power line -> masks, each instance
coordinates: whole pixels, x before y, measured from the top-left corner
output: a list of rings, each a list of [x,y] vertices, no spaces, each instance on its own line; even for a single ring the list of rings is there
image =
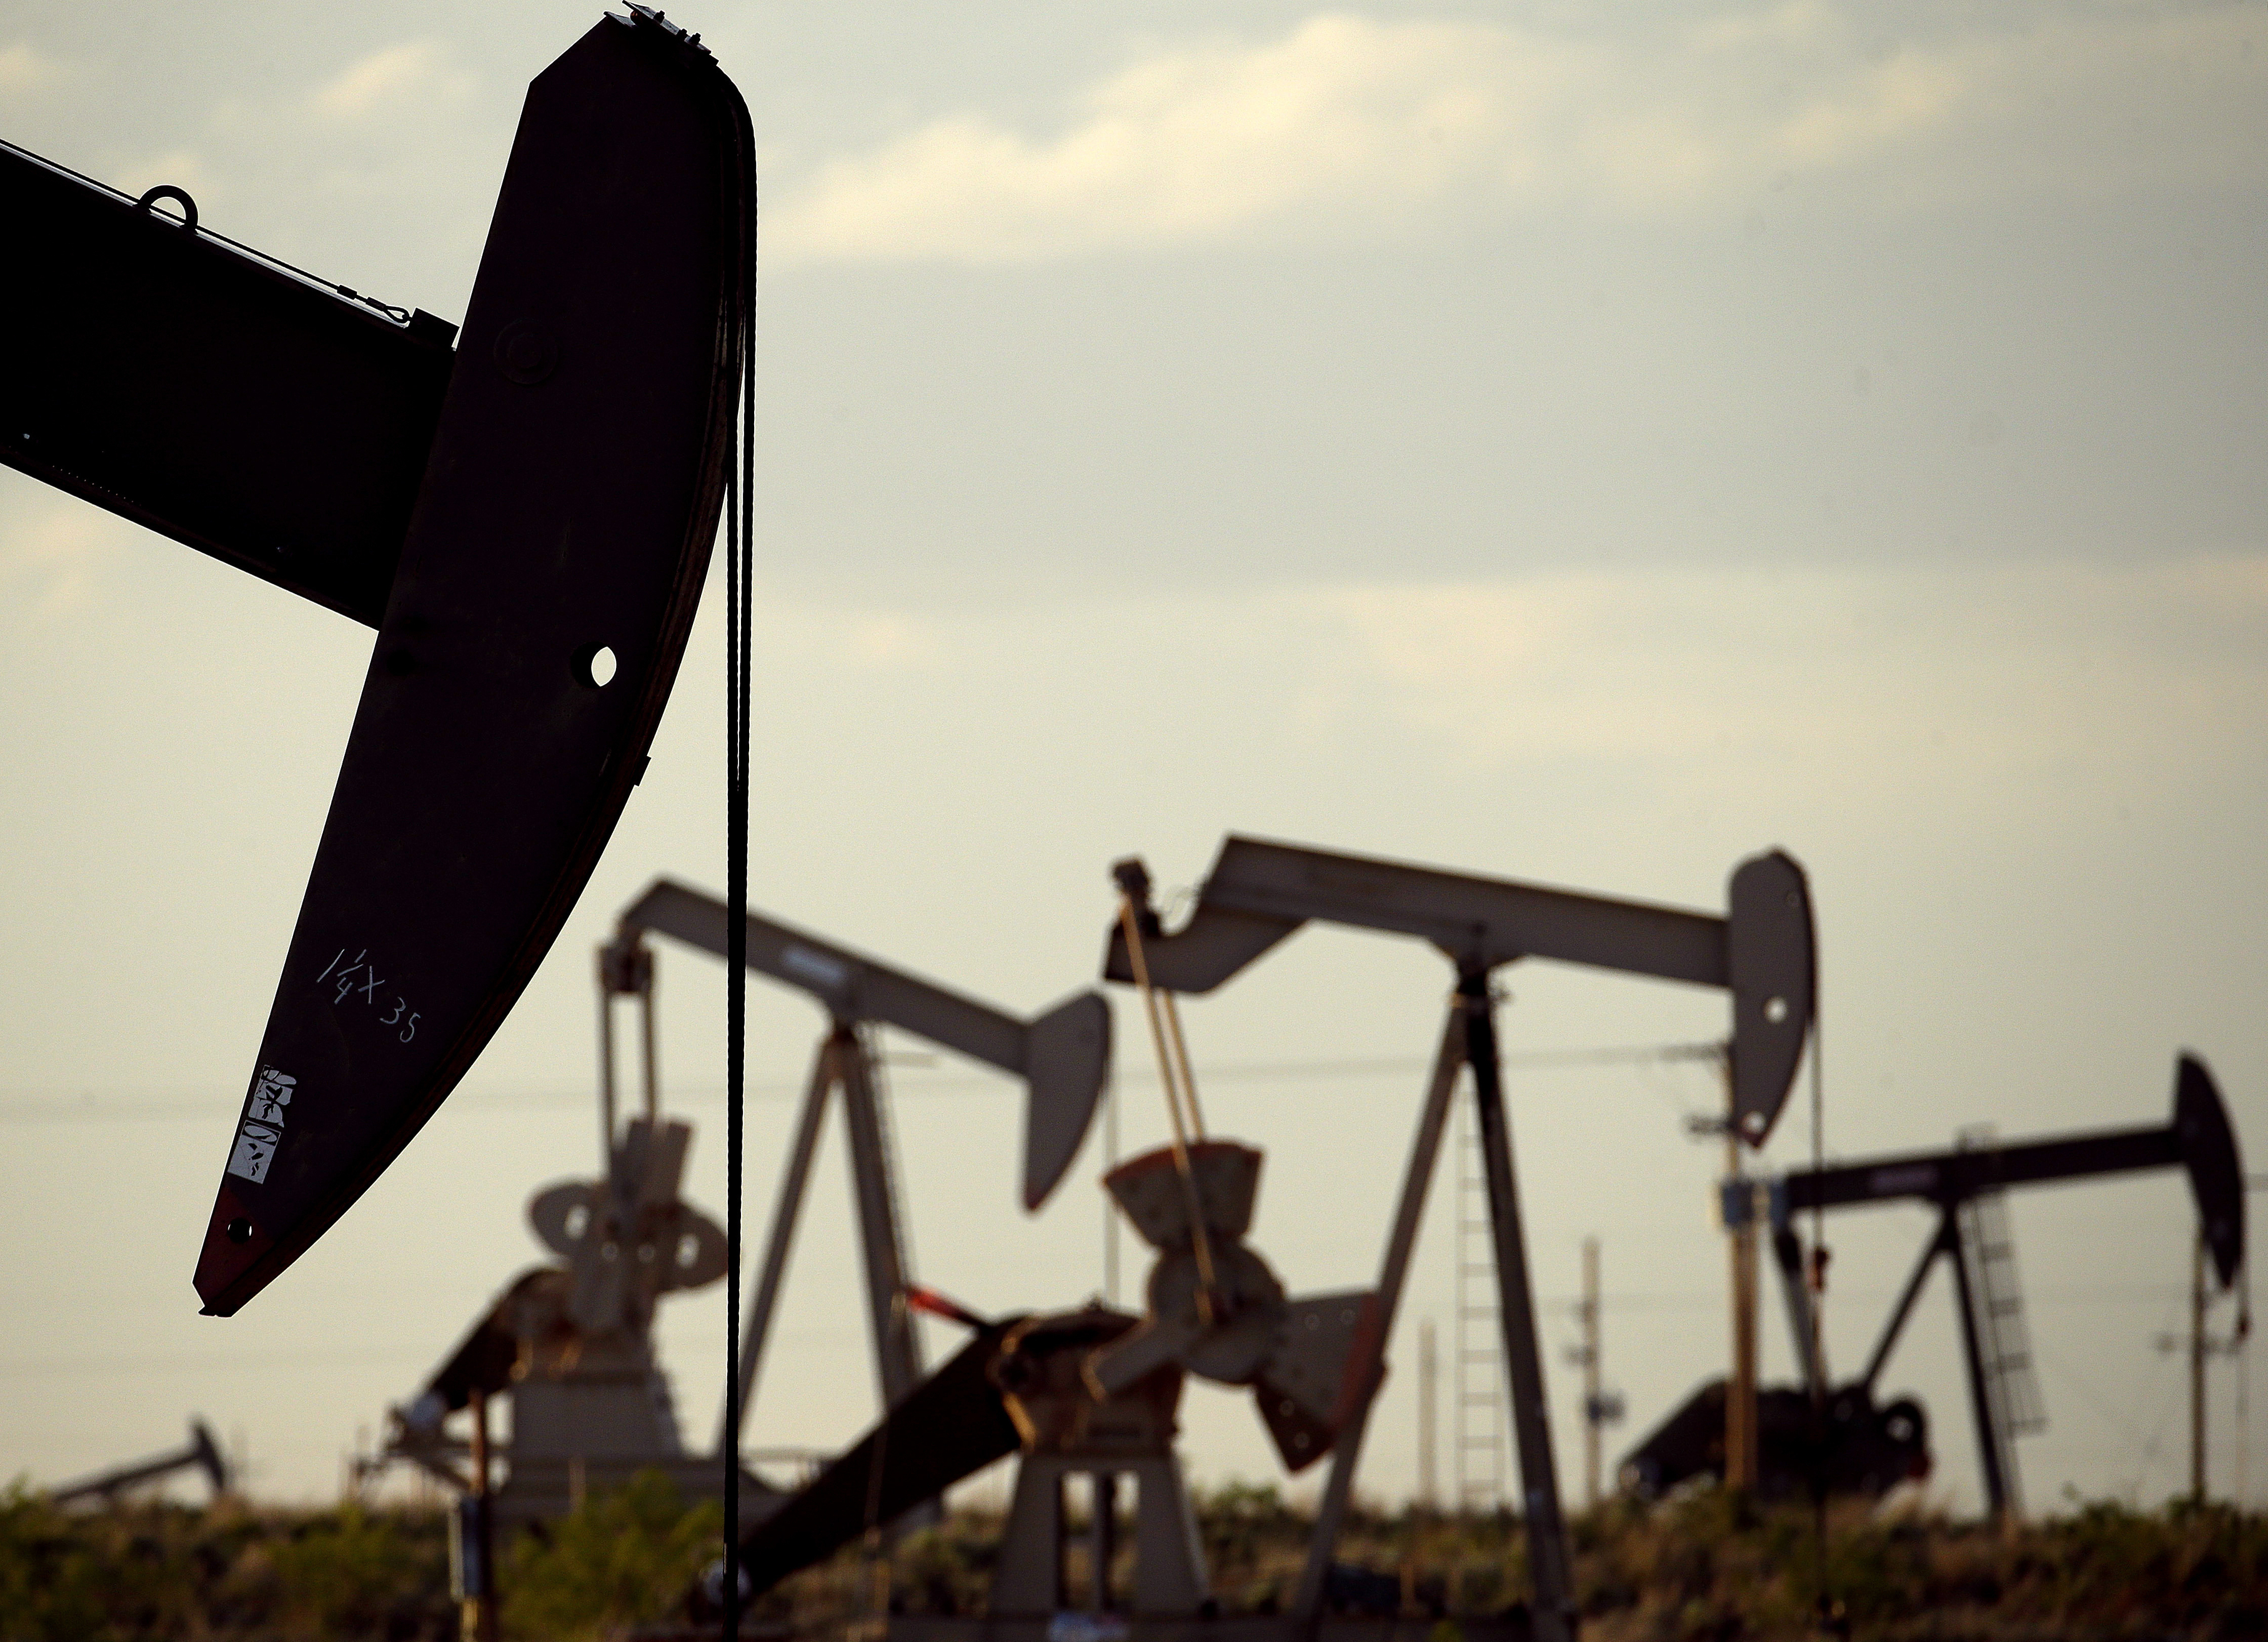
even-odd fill
[[[424,1350],[363,1348],[355,1350],[287,1350],[222,1354],[113,1356],[87,1356],[0,1363],[0,1378],[13,1379],[86,1374],[140,1374],[202,1370],[234,1370],[260,1366],[305,1366],[431,1360],[431,1351]]]
[[[89,1092],[79,1095],[0,1101],[0,1124],[74,1123],[92,1122],[225,1120],[237,1107],[206,1098],[174,1100],[124,1099]],[[1314,1080],[1424,1073],[1429,1063],[1415,1057],[1336,1058],[1233,1064],[1208,1069],[1207,1081],[1234,1082]],[[1507,1070],[1587,1069],[1666,1064],[1714,1056],[1717,1044],[1670,1043],[1536,1050],[1504,1055],[1502,1063]],[[468,1090],[455,1098],[460,1110],[581,1103],[593,1098],[586,1089]],[[1013,1081],[996,1074],[946,1074],[902,1079],[894,1086],[896,1093],[924,1095],[1010,1091]],[[674,1104],[722,1104],[725,1093],[721,1083],[681,1085],[671,1094]],[[748,1099],[790,1100],[803,1093],[802,1080],[778,1079],[747,1084]],[[888,1063],[913,1071],[937,1064],[932,1057],[893,1056]],[[1137,1068],[1115,1074],[1122,1079],[1155,1081],[1155,1069]]]

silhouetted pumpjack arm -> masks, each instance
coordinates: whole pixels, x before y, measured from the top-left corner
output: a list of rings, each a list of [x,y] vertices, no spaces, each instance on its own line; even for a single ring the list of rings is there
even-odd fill
[[[1724,989],[1733,996],[1731,1045],[1735,1117],[1742,1138],[1761,1145],[1785,1101],[1813,1019],[1814,959],[1808,894],[1800,867],[1778,850],[1745,861],[1733,876],[1726,915],[1697,912],[1233,836],[1226,839],[1186,924],[1145,939],[1150,980],[1166,990],[1210,992],[1311,920],[1415,936],[1437,946],[1464,973],[1535,957]],[[1104,968],[1107,979],[1131,982],[1123,931],[1114,928]]]
[[[2245,1195],[2242,1171],[2234,1130],[2209,1071],[2198,1058],[2184,1052],[2177,1060],[2173,1115],[2169,1123],[1973,1147],[1881,1156],[1786,1175],[1786,1207],[1789,1212],[1914,1198],[1948,1207],[1981,1193],[2015,1186],[2064,1182],[2110,1174],[2182,1167],[2188,1175],[2218,1280],[2224,1287],[2233,1282],[2243,1258]]]
[[[2107,1174],[2178,1167],[2185,1170],[2198,1209],[2199,1229],[2221,1286],[2235,1283],[2245,1250],[2244,1183],[2237,1142],[2220,1094],[2203,1061],[2185,1052],[2177,1057],[2171,1120],[2163,1125],[1874,1157],[1787,1174],[1772,1190],[1773,1212],[1781,1224],[1772,1243],[1795,1326],[1796,1349],[1815,1384],[1824,1386],[1825,1368],[1812,1352],[1805,1280],[1788,1221],[1798,1212],[1904,1200],[1927,1202],[1939,1209],[1939,1219],[1890,1314],[1854,1389],[1868,1400],[1939,1257],[1946,1259],[1955,1279],[1964,1365],[1987,1502],[1995,1513],[2012,1506],[2017,1496],[2013,1436],[2021,1428],[2005,1410],[2004,1365],[1989,1347],[1999,1310],[2010,1309],[2007,1296],[1996,1307],[1962,1223],[1963,1215],[2007,1188],[2064,1182]],[[2029,1382],[2029,1360],[2020,1369]]]
[[[640,775],[690,630],[727,485],[749,320],[755,210],[753,140],[746,105],[696,38],[639,6],[603,19],[532,83],[456,350],[446,322],[381,305],[217,239],[179,188],[131,201],[16,150],[0,152],[0,206],[14,231],[0,286],[18,329],[0,375],[0,460],[379,630],[355,724],[195,1274],[208,1314],[232,1314],[288,1266],[372,1182],[430,1117],[497,1030],[556,936]]]
[[[1029,1021],[760,913],[747,917],[747,962],[751,968],[814,996],[837,1020],[888,1025],[1027,1081],[1028,1089],[1022,1194],[1026,1209],[1036,1210],[1057,1185],[1084,1139],[1105,1081],[1111,1043],[1108,1006],[1095,991],[1083,991]],[[657,880],[620,917],[624,931],[652,931],[722,956],[727,952],[727,909],[721,901],[666,879]]]

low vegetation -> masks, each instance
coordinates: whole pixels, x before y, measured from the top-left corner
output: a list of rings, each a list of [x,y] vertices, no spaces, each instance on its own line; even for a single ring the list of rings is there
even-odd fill
[[[2095,1503],[2006,1532],[1921,1507],[1836,1511],[1822,1540],[1810,1513],[1755,1511],[1707,1491],[1648,1509],[1617,1501],[1579,1518],[1572,1527],[1579,1592],[1588,1642],[1678,1642],[1840,1635],[1891,1642],[2268,1637],[2268,1517],[2212,1505],[2147,1511]],[[0,1495],[0,1642],[104,1642],[131,1638],[206,1642],[455,1638],[460,1617],[449,1596],[445,1518],[432,1511],[129,1506],[97,1512],[60,1510],[21,1484]],[[714,1554],[718,1518],[714,1505],[684,1506],[659,1476],[650,1476],[506,1552],[503,1577],[504,1634],[525,1642],[600,1642],[679,1624],[684,1591]],[[1462,1642],[1461,1619],[1524,1611],[1526,1563],[1513,1518],[1409,1512],[1356,1514],[1342,1545],[1337,1607],[1421,1620],[1434,1642]],[[763,1598],[757,1616],[771,1632],[828,1642],[872,1634],[876,1612],[981,1613],[999,1519],[968,1510],[901,1540],[886,1563],[855,1549]],[[1292,1601],[1307,1524],[1270,1487],[1228,1486],[1198,1500],[1204,1547],[1224,1612],[1280,1612]]]

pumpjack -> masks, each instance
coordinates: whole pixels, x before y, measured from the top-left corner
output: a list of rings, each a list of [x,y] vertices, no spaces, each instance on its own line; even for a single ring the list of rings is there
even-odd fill
[[[743,1542],[740,1567],[752,1589],[762,1591],[1003,1457],[1020,1455],[1013,1497],[992,1579],[985,1629],[995,1637],[1041,1638],[1063,1610],[1130,1611],[1152,1621],[1198,1618],[1211,1597],[1174,1441],[1180,1398],[1189,1375],[1247,1388],[1287,1469],[1298,1472],[1323,1456],[1347,1425],[1358,1342],[1375,1322],[1374,1296],[1361,1292],[1290,1297],[1265,1260],[1246,1243],[1263,1157],[1256,1149],[1217,1140],[1134,1157],[1104,1177],[1116,1206],[1157,1252],[1140,1317],[1096,1302],[1064,1312],[986,1320],[924,1291],[915,1302],[970,1326],[974,1337],[861,1440]],[[1089,1522],[1084,1588],[1076,1588],[1070,1565],[1073,1483],[1084,1489]],[[1128,1483],[1135,1506],[1131,1583],[1117,1590],[1113,1573]],[[892,1634],[949,1642],[966,1621],[898,1619]],[[1212,1276],[1202,1277],[1197,1249],[1208,1249]]]
[[[202,1418],[191,1419],[188,1441],[184,1447],[62,1484],[51,1491],[49,1497],[57,1505],[91,1498],[108,1504],[134,1489],[192,1469],[204,1473],[216,1500],[230,1492],[234,1474],[214,1436]]]
[[[1992,1514],[2021,1511],[2014,1437],[2045,1425],[2015,1280],[2003,1197],[2010,1189],[2169,1168],[2183,1170],[2197,1211],[2200,1239],[2223,1290],[2237,1280],[2245,1253],[2244,1180],[2236,1137],[2218,1088],[2203,1060],[2184,1052],[2176,1059],[2171,1116],[2165,1124],[2002,1143],[1970,1140],[1950,1150],[1885,1155],[1790,1173],[1754,1190],[1755,1182],[1727,1182],[1723,1199],[1727,1219],[1766,1213],[1804,1385],[1760,1393],[1760,1492],[1792,1498],[1814,1489],[1874,1495],[1931,1470],[1926,1411],[1910,1396],[1877,1408],[1874,1389],[1927,1280],[1940,1258],[1950,1267],[1985,1501]],[[1813,1320],[1811,1293],[1793,1221],[1799,1212],[1917,1201],[1936,1210],[1937,1221],[1859,1377],[1831,1387]],[[1641,1496],[1655,1495],[1694,1476],[1723,1474],[1724,1381],[1708,1382],[1624,1458],[1623,1484]]]
[[[279,1276],[376,1181],[472,1066],[551,947],[639,778],[690,631],[731,475],[753,318],[755,155],[747,106],[698,37],[636,4],[603,18],[531,84],[462,328],[320,277],[225,237],[176,186],[129,196],[19,149],[0,144],[0,211],[11,225],[0,304],[25,317],[0,372],[0,461],[376,630],[360,701],[305,897],[225,1158],[193,1280],[207,1314],[230,1315]]]
[[[840,1090],[858,1215],[878,1392],[885,1410],[906,1397],[922,1375],[918,1342],[903,1297],[913,1287],[889,1130],[872,1035],[882,1026],[902,1031],[1020,1080],[1026,1088],[1022,1178],[1022,1204],[1034,1211],[1050,1196],[1083,1144],[1107,1077],[1111,1047],[1110,1012],[1100,994],[1083,990],[1029,1021],[784,923],[750,912],[742,929],[747,968],[812,998],[827,1015],[792,1142],[741,1350],[740,1380],[733,1392],[744,1413],[753,1398],[829,1097]],[[647,1019],[651,1020],[652,957],[643,938],[659,934],[721,956],[729,953],[729,909],[720,902],[661,878],[622,915],[616,939],[601,953],[601,996],[645,979]]]
[[[447,1429],[452,1416],[508,1392],[513,1415],[493,1522],[504,1534],[567,1513],[582,1496],[621,1486],[641,1469],[662,1470],[688,1498],[715,1495],[725,1478],[719,1459],[683,1447],[668,1380],[652,1347],[652,1323],[660,1299],[713,1284],[727,1267],[725,1233],[678,1195],[692,1126],[660,1115],[655,1026],[656,957],[644,938],[659,934],[719,955],[727,953],[727,906],[697,890],[659,879],[622,914],[616,936],[600,948],[601,1180],[558,1182],[535,1193],[526,1211],[534,1235],[557,1258],[515,1278],[416,1395],[393,1413],[389,1440],[375,1463],[409,1462],[468,1494],[486,1484],[462,1469],[475,1444]],[[1101,1086],[1110,1044],[1108,1010],[1100,995],[1084,991],[1031,1023],[759,913],[745,922],[748,968],[814,996],[829,1013],[790,1159],[738,1384],[730,1394],[747,1405],[829,1094],[842,1088],[864,1241],[877,1381],[887,1410],[920,1379],[919,1349],[902,1299],[910,1282],[882,1100],[865,1032],[885,1023],[1019,1078],[1027,1088],[1025,1185],[1029,1207],[1046,1198],[1079,1147]],[[622,998],[638,1006],[644,1109],[617,1125],[613,1020]],[[787,1496],[744,1467],[743,1508],[759,1521]]]
[[[1158,1043],[1176,1135],[1172,1146],[1122,1165],[1104,1180],[1119,1209],[1158,1252],[1140,1318],[1102,1306],[988,1321],[953,1307],[975,1336],[853,1448],[742,1541],[740,1568],[757,1593],[1005,1455],[1021,1454],[985,1633],[1005,1642],[1038,1642],[1064,1607],[1127,1616],[1145,1637],[1307,1637],[1358,1622],[1328,1613],[1335,1546],[1452,1096],[1469,1067],[1484,1137],[1536,1601],[1524,1616],[1466,1623],[1467,1634],[1570,1638],[1575,1621],[1500,1085],[1491,972],[1521,957],[1547,958],[1717,987],[1733,996],[1732,1070],[1737,1132],[1761,1145],[1783,1104],[1812,1020],[1813,935],[1802,869],[1778,851],[1741,864],[1721,917],[1240,837],[1228,839],[1185,925],[1168,932],[1151,904],[1147,870],[1130,859],[1115,868],[1123,902],[1105,952],[1105,978],[1138,984]],[[1376,1287],[1293,1300],[1245,1240],[1261,1154],[1204,1135],[1172,995],[1211,990],[1311,920],[1410,934],[1437,946],[1458,976]],[[1190,1373],[1249,1388],[1286,1469],[1297,1471],[1329,1454],[1331,1469],[1292,1611],[1269,1618],[1214,1616],[1170,1446],[1181,1388]],[[1064,1484],[1083,1475],[1090,1502],[1086,1588],[1070,1589]],[[1138,1500],[1131,1590],[1112,1586],[1118,1486],[1131,1475]],[[910,1642],[954,1642],[966,1621],[895,1618],[891,1631]],[[1188,1111],[1173,1096],[1177,1062]]]

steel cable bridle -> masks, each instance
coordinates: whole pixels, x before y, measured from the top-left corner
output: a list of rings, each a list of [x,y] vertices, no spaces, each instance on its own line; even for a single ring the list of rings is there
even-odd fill
[[[755,359],[756,229],[753,178],[749,208],[743,226],[742,283],[740,296],[740,366],[734,444],[729,446],[725,489],[727,598],[726,601],[727,1089],[727,1250],[726,1410],[723,1450],[725,1509],[721,1591],[723,1635],[728,1642],[739,1633],[741,1596],[740,1555],[740,1329],[744,1137],[753,556],[753,461]]]
[[[1126,939],[1130,968],[1142,998],[1153,1042],[1171,1123],[1173,1158],[1190,1219],[1193,1248],[1199,1276],[1197,1306],[1200,1322],[1210,1329],[1218,1319],[1215,1301],[1216,1277],[1200,1198],[1189,1153],[1189,1143],[1176,1072],[1182,1080],[1189,1078],[1187,1057],[1170,992],[1166,997],[1164,1017],[1150,979],[1141,935],[1139,913],[1131,893],[1122,895],[1121,922]],[[1192,1082],[1187,1089],[1189,1122],[1199,1142],[1204,1138]],[[1169,1049],[1166,1019],[1172,1020],[1172,1043],[1182,1050],[1178,1064]]]

